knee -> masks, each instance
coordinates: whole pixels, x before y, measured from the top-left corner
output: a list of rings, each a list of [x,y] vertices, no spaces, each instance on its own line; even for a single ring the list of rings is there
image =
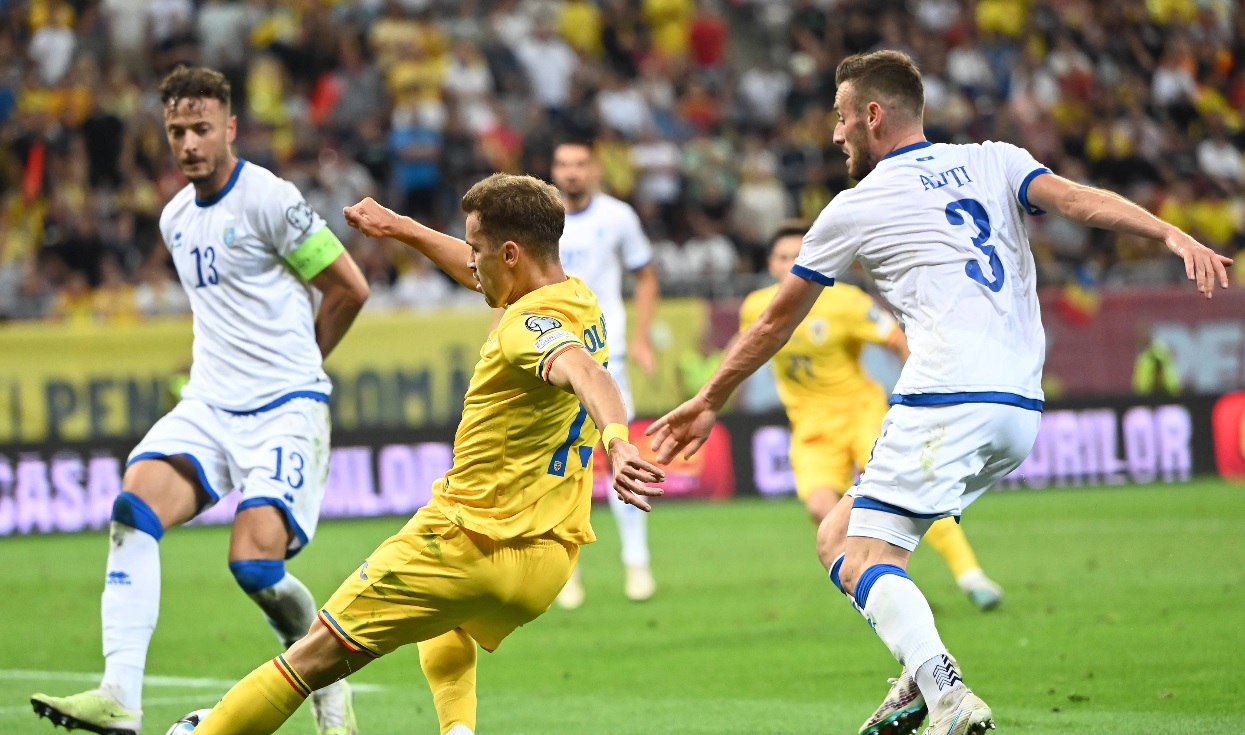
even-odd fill
[[[854,595],[856,584],[861,574],[866,568],[859,558],[851,558],[845,555],[839,569],[839,584],[840,588],[845,594]]]
[[[123,491],[117,496],[112,507],[111,520],[115,523],[124,525],[147,534],[158,541],[162,538],[165,528],[159,517],[146,501],[134,493]]]
[[[282,580],[286,574],[284,561],[277,559],[252,559],[229,562],[229,568],[239,586],[250,596],[272,587]]]

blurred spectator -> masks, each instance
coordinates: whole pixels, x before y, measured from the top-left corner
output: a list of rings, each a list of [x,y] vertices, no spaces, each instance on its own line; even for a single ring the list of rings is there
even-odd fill
[[[600,89],[597,94],[597,111],[601,124],[619,132],[629,139],[637,139],[642,131],[654,125],[652,113],[644,96],[635,85],[624,80],[612,72],[605,72],[602,77]]]
[[[773,54],[764,54],[760,65],[748,69],[740,78],[738,92],[749,122],[758,128],[768,129],[773,127],[783,113],[786,99],[791,86],[791,80],[789,74],[777,64]]]
[[[561,111],[570,101],[571,80],[579,64],[579,60],[574,51],[560,38],[555,35],[551,24],[546,21],[537,24],[531,36],[522,39],[515,46],[515,54],[526,72],[531,92],[536,101],[550,111]]]
[[[58,3],[54,7],[49,22],[36,30],[30,40],[29,49],[29,57],[37,64],[39,80],[47,87],[55,87],[67,73],[71,65],[77,40],[72,27],[73,17],[73,10],[68,4]]]
[[[1221,185],[1230,188],[1240,186],[1245,179],[1245,172],[1243,168],[1241,151],[1229,141],[1223,122],[1214,118],[1210,123],[1210,136],[1199,143],[1197,149],[1198,164],[1203,173],[1219,181]]]
[[[394,161],[393,169],[396,198],[405,213],[417,219],[427,219],[432,216],[436,202],[436,194],[440,179],[439,163],[441,148],[441,136],[439,130],[419,119],[419,109],[413,104],[395,109],[389,138],[390,152]]]

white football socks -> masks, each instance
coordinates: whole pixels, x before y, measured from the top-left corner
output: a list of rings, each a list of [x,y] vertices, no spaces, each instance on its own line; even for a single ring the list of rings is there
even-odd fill
[[[141,709],[142,686],[147,650],[158,619],[161,581],[159,542],[149,534],[118,522],[112,522],[110,528],[110,547],[107,564],[106,585],[102,596],[103,650],[105,658],[105,671],[101,685],[117,698],[121,705],[129,709]]]
[[[458,724],[449,730],[445,735],[474,735],[473,731],[464,725]]]
[[[249,596],[260,607],[284,648],[288,648],[307,634],[318,613],[313,596],[302,582],[287,572],[278,582]]]
[[[873,581],[863,608],[866,616],[881,639],[905,668],[916,673],[917,683],[929,707],[933,709],[944,694],[964,685],[938,634],[931,609],[923,595],[910,578],[896,574],[884,574]]]
[[[607,493],[610,507],[618,527],[621,544],[621,554],[623,565],[630,567],[647,567],[651,564],[647,536],[647,516],[645,512],[624,502],[611,488]]]
[[[284,648],[288,648],[307,634],[317,615],[318,609],[308,588],[297,578],[287,572],[278,582],[269,587],[248,595],[260,607]],[[345,695],[342,691],[343,683],[338,681],[312,693],[317,712],[326,712],[335,722],[344,717]]]

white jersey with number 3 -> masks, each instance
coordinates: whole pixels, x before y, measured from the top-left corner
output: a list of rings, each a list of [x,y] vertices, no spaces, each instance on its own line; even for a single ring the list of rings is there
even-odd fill
[[[627,203],[599,192],[593,194],[587,207],[579,212],[567,214],[564,231],[559,244],[561,261],[566,272],[584,281],[596,295],[608,330],[612,372],[624,369],[627,344],[626,314],[622,290],[624,269],[636,271],[652,261],[652,249],[636,213]]]
[[[842,192],[824,209],[806,236],[793,273],[828,286],[858,259],[876,281],[881,294],[900,319],[912,352],[893,391],[892,404],[919,406],[988,402],[1042,410],[1041,376],[1045,347],[1036,290],[1035,266],[1022,217],[1042,213],[1027,201],[1028,183],[1048,170],[1023,149],[1003,142],[962,145],[920,143],[891,152],[853,189]]]
[[[194,338],[191,376],[182,395],[231,412],[253,412],[296,396],[327,400],[331,388],[316,341],[314,322],[320,294],[307,282],[342,251],[341,244],[309,206],[295,186],[259,166],[240,160],[225,187],[209,200],[199,200],[189,184],[164,208],[160,221],[161,233],[192,306]]]

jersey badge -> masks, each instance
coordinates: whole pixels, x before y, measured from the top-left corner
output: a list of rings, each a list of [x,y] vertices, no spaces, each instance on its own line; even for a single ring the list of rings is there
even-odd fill
[[[176,232],[173,239],[173,247],[176,248],[181,246],[183,237],[183,232]]]
[[[308,204],[304,201],[300,201],[299,203],[288,208],[285,213],[285,218],[290,225],[299,231],[304,234],[310,229],[314,221],[314,212]]]
[[[235,240],[235,228],[232,223],[224,228],[222,240],[225,246],[232,246]]]
[[[562,327],[562,323],[558,319],[548,316],[532,315],[527,318],[525,325],[528,330],[541,334]]]
[[[810,337],[813,344],[820,345],[824,343],[828,337],[829,325],[827,321],[823,319],[815,318],[808,321]]]

